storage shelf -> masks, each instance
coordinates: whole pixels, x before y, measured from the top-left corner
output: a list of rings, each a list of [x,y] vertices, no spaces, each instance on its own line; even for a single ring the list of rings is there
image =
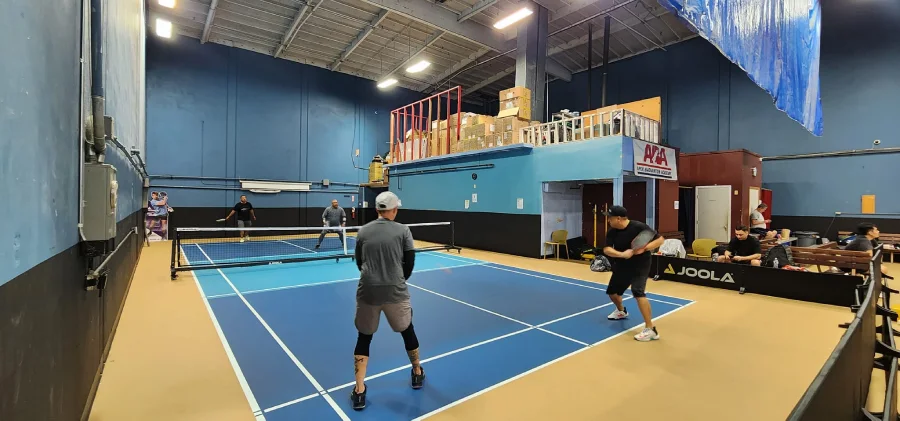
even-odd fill
[[[376,189],[388,188],[389,184],[386,182],[383,182],[379,183],[364,183],[360,186],[364,187]]]
[[[386,164],[385,167],[390,168],[421,164],[433,163],[441,161],[450,160],[468,156],[479,155],[486,155],[504,153],[511,151],[524,150],[532,150],[534,145],[526,143],[517,143],[514,144],[484,149],[462,152],[431,157],[396,163]]]

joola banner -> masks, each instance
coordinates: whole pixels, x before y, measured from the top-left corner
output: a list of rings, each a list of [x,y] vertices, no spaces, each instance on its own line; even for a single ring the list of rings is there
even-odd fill
[[[744,268],[733,264],[722,264],[706,261],[685,259],[654,255],[650,276],[659,279],[669,280],[724,289],[739,290],[743,284],[738,270]]]

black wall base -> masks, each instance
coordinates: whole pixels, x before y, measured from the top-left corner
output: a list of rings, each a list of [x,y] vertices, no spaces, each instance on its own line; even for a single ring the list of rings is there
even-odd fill
[[[776,229],[788,228],[794,231],[807,231],[818,232],[820,236],[827,238],[832,241],[837,240],[837,235],[838,231],[846,231],[855,232],[856,227],[859,223],[866,222],[874,223],[882,233],[900,233],[900,218],[896,219],[872,217],[865,217],[860,215],[827,217],[813,216],[792,216],[772,215],[772,227]]]
[[[294,208],[254,208],[255,214],[258,219],[254,222],[254,226],[261,227],[322,227],[322,214],[325,207],[307,208]],[[231,208],[223,207],[178,207],[171,215],[169,219],[169,229],[173,230],[177,228],[188,227],[237,227],[234,215],[226,222],[215,222],[221,218],[226,218]],[[344,208],[347,216],[347,225],[356,225],[360,219],[358,214],[354,219],[350,208]],[[169,238],[173,237],[171,230]]]
[[[132,235],[110,263],[106,289],[99,291],[84,291],[84,280],[87,268],[78,244],[39,264],[0,287],[0,420],[8,421],[59,420],[79,420],[90,399],[98,371],[102,363],[143,245],[144,232],[141,228],[138,235]],[[138,211],[118,223],[118,242],[135,226],[142,227],[142,212]]]

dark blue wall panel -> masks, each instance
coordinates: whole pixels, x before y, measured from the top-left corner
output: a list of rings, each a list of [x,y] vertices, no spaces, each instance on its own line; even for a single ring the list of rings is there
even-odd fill
[[[685,152],[747,149],[766,156],[871,148],[875,139],[882,140],[881,147],[900,147],[897,112],[900,106],[900,41],[895,29],[900,25],[900,3],[883,1],[867,2],[838,2],[824,2],[821,65],[822,96],[825,128],[822,138],[813,136],[775,107],[770,96],[752,82],[742,70],[725,59],[712,44],[698,38],[612,64],[609,71],[607,104],[616,104],[658,96],[662,97],[663,139]],[[900,196],[888,193],[891,181],[884,175],[897,172],[900,155],[826,158],[766,162],[763,166],[763,187],[773,188],[773,212],[778,215],[831,216],[837,211],[851,213],[860,211],[860,194],[877,194],[877,212],[882,213],[900,212]],[[572,83],[557,81],[550,84],[550,111],[560,109],[587,110],[586,73],[574,75]],[[600,69],[594,69],[593,107],[600,107]]]

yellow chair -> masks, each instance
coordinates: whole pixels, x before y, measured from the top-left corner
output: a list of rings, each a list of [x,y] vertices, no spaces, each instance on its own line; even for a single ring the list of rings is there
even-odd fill
[[[711,259],[712,249],[717,246],[717,242],[713,239],[701,238],[702,239],[697,239],[692,242],[692,253],[686,255],[690,258],[701,259]]]
[[[560,247],[565,247],[568,260],[569,254],[567,244],[568,234],[567,230],[557,230],[552,232],[550,237],[550,241],[545,242],[545,250],[547,245],[555,248],[556,259],[559,260],[559,255]],[[543,254],[542,258],[547,258]]]

